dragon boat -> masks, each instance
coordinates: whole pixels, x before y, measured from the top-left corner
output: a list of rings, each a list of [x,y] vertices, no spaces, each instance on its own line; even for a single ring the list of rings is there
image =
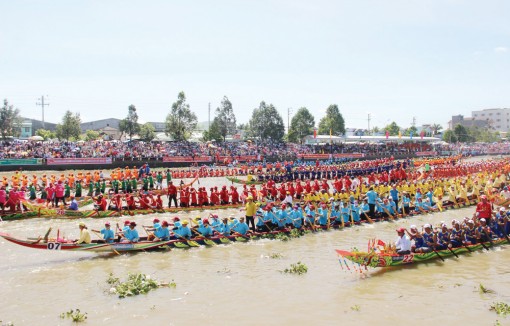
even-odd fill
[[[238,177],[226,177],[226,179],[233,183],[239,184],[252,185],[258,185],[266,183],[267,181],[254,180],[250,181],[237,178]]]
[[[63,209],[47,208],[41,206],[33,205],[25,201],[24,204],[29,209],[21,213],[20,211],[13,213],[7,212],[0,214],[0,218],[5,221],[39,217],[63,219],[92,218],[101,218],[121,216],[130,216],[154,214],[176,213],[193,211],[214,210],[219,210],[233,208],[242,208],[244,205],[240,203],[236,204],[205,206],[180,207],[156,209],[157,208],[127,210],[129,209],[100,211],[92,209],[88,210],[80,210],[76,211]],[[470,206],[474,204],[474,202],[456,204],[451,202],[448,202],[442,205],[442,210],[451,209],[455,209]],[[412,211],[414,212],[412,205],[411,207]],[[416,215],[416,213],[412,213],[411,214]]]
[[[10,242],[23,246],[36,249],[55,250],[85,251],[96,252],[126,252],[149,251],[163,250],[171,248],[187,248],[203,246],[214,246],[220,244],[228,244],[234,242],[244,242],[266,238],[271,239],[279,239],[286,240],[299,237],[305,234],[333,230],[340,230],[346,227],[350,227],[358,225],[369,224],[369,221],[362,220],[353,222],[349,221],[343,224],[337,223],[321,226],[319,225],[303,227],[301,229],[287,228],[265,232],[257,232],[253,234],[244,236],[237,234],[228,236],[218,235],[211,237],[205,237],[197,236],[190,239],[177,239],[166,241],[157,242],[147,241],[146,238],[141,238],[141,241],[136,243],[128,243],[116,242],[108,244],[96,239],[90,244],[76,244],[71,241],[59,241],[49,238],[48,241],[43,241],[41,237],[37,238],[20,239],[5,233],[0,232],[0,236]],[[388,221],[388,218],[375,218],[371,221],[376,222]],[[444,209],[455,209],[454,205],[444,206]],[[408,217],[412,217],[420,215],[420,213],[409,214]],[[344,253],[349,253],[346,251],[338,251]]]
[[[160,214],[169,213],[176,213],[201,210],[216,210],[232,208],[241,208],[244,204],[233,204],[196,207],[181,207],[157,209],[137,209],[131,210],[125,209],[118,211],[113,210],[101,211],[90,209],[92,210],[77,210],[79,211],[60,209],[52,209],[28,204],[27,206],[29,210],[22,212],[8,213],[0,214],[1,219],[5,221],[39,217],[67,219],[82,218],[98,218],[122,216],[131,216],[152,214],[156,213]]]
[[[353,263],[359,267],[361,272],[361,267],[381,268],[415,264],[438,259],[444,260],[444,258],[455,256],[456,258],[460,254],[464,254],[482,250],[489,250],[489,248],[502,245],[510,242],[510,238],[502,238],[490,242],[480,243],[454,248],[441,250],[437,250],[426,253],[413,253],[405,255],[400,255],[393,253],[376,252],[376,250],[372,250],[369,252],[337,250],[336,251],[339,256],[339,262],[341,266],[345,265],[349,270],[350,268],[346,261],[347,260]]]

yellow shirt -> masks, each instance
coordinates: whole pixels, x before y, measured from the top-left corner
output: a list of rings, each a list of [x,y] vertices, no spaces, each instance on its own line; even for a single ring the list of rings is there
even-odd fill
[[[246,216],[250,216],[253,217],[255,215],[256,211],[256,204],[252,201],[248,201],[245,206],[246,210]]]
[[[86,228],[84,228],[80,230],[80,237],[77,243],[79,244],[82,243],[90,244],[91,242],[91,238],[90,234]]]

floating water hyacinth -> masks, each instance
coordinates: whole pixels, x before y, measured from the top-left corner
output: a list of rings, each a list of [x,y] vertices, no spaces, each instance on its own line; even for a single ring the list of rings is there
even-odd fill
[[[300,275],[306,273],[307,273],[308,269],[307,266],[299,261],[295,264],[291,264],[290,267],[283,270],[283,273],[296,274]]]
[[[84,322],[87,318],[87,313],[81,313],[80,309],[76,309],[76,310],[71,309],[70,311],[63,313],[61,313],[60,318],[63,319],[67,318],[68,319],[72,319],[72,321],[76,323],[80,322]]]
[[[119,278],[115,277],[111,272],[106,282],[112,287],[108,290],[110,294],[117,294],[120,298],[124,298],[128,296],[133,296],[141,294],[145,294],[160,287],[176,287],[176,282],[165,283],[161,283],[151,278],[151,276],[146,274],[140,273],[133,274],[129,273],[126,281],[122,282]]]

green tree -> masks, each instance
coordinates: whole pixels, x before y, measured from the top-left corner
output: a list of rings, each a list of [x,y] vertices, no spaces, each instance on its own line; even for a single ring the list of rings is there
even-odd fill
[[[141,125],[139,133],[140,139],[144,141],[152,141],[155,137],[155,127],[150,123],[148,122],[142,125]]]
[[[335,135],[345,134],[345,124],[344,119],[342,115],[339,110],[338,105],[334,104],[328,107],[326,111],[326,116],[321,119],[319,123],[318,134],[330,134],[330,132]]]
[[[380,132],[380,128],[376,126],[375,125],[372,129],[371,134],[372,132],[372,135],[378,134]]]
[[[233,111],[232,104],[225,95],[220,106],[216,110],[216,116],[213,122],[217,123],[221,135],[224,142],[227,135],[231,135],[235,133],[236,129],[236,119],[235,115]]]
[[[270,139],[280,141],[282,140],[285,133],[284,129],[285,130],[282,117],[276,109],[272,104],[267,105],[263,100],[258,107],[253,110],[252,117],[249,122],[249,128],[252,136],[257,137],[262,140]]]
[[[128,108],[128,113],[127,117],[119,122],[119,131],[122,133],[126,133],[129,137],[130,140],[132,140],[132,136],[140,132],[140,126],[138,122],[138,116],[136,111],[136,107],[134,105],[130,105]]]
[[[87,130],[85,134],[85,140],[88,141],[97,140],[100,136],[99,132],[94,130]]]
[[[37,135],[41,137],[45,140],[51,139],[55,139],[56,138],[56,134],[52,131],[44,129],[39,129],[34,133]]]
[[[62,119],[62,124],[57,124],[56,129],[56,135],[58,139],[73,140],[78,139],[81,133],[81,127],[80,129],[81,119],[79,113],[73,113],[68,110],[64,115]]]
[[[292,118],[289,130],[288,137],[288,141],[296,143],[301,142],[305,136],[313,134],[313,131],[315,124],[314,116],[310,113],[308,109],[304,107],[301,107]]]
[[[413,137],[414,139],[414,137],[418,137],[421,135],[418,135],[417,130],[418,129],[414,126],[412,126],[408,128],[404,131],[404,135],[406,136],[410,136],[412,131]],[[398,131],[397,134],[398,136]]]
[[[209,129],[203,133],[203,140],[206,141],[220,141],[224,140],[223,136],[221,132],[221,126],[220,128],[221,123],[218,117],[215,117]]]
[[[453,131],[456,137],[458,142],[468,142],[472,141],[472,137],[471,136],[468,132],[468,129],[460,124],[458,124],[454,127]]]
[[[180,141],[187,140],[191,135],[197,124],[197,118],[195,114],[190,110],[189,106],[186,102],[186,98],[184,92],[181,91],[178,95],[177,101],[172,104],[171,110],[166,119],[165,134],[172,136],[173,140]]]
[[[400,126],[395,122],[394,121],[384,127],[384,130],[385,132],[388,131],[390,136],[398,136],[400,130]]]
[[[443,140],[449,143],[453,143],[457,142],[457,137],[453,131],[454,130],[446,130],[443,134]]]
[[[0,110],[0,134],[4,140],[7,136],[11,136],[15,137],[19,135],[21,128],[22,119],[19,114],[19,109],[13,107],[13,105],[9,105],[8,100],[4,98],[4,103]]]

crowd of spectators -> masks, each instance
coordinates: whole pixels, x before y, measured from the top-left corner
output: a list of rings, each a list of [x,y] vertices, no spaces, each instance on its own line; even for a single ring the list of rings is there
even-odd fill
[[[302,145],[268,141],[262,142],[254,142],[250,141],[240,142],[145,142],[139,141],[125,142],[115,141],[80,141],[76,142],[64,141],[22,141],[0,142],[0,159],[9,158],[87,158],[110,157],[116,160],[135,160],[140,159],[159,160],[167,156],[181,156],[193,157],[210,156],[214,157],[223,156],[235,158],[239,156],[251,156],[274,157],[297,158],[304,154],[317,154],[360,153],[367,155],[396,154],[435,151],[439,154],[454,154],[461,153],[467,155],[494,154],[501,154],[510,153],[510,143],[477,143],[471,144],[459,143],[455,144],[441,143],[432,144],[422,143],[398,143],[394,142],[380,143],[354,143]]]

